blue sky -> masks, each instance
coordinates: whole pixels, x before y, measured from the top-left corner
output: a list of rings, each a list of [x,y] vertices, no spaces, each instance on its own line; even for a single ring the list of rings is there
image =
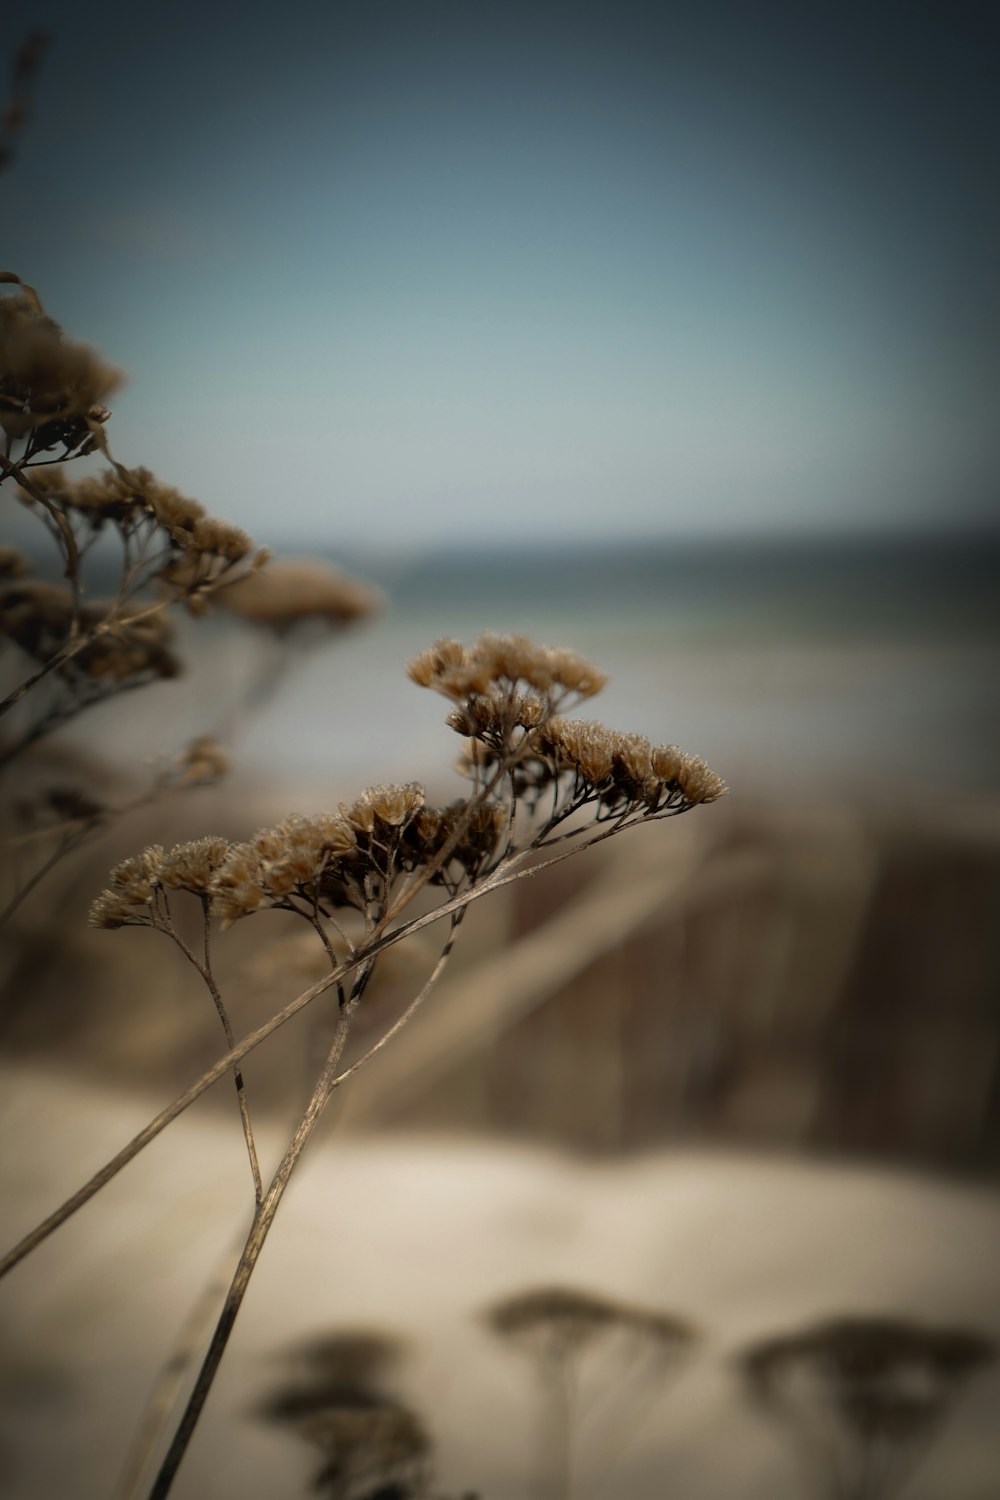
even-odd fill
[[[987,5],[822,7],[779,5],[368,3],[219,9],[189,4],[103,7],[97,20],[60,0],[31,13],[54,33],[19,160],[6,177],[2,261],[38,287],[51,314],[131,372],[109,430],[118,456],[149,467],[268,541],[359,547],[544,537],[596,538],[975,523],[990,516],[996,495],[1000,225],[996,24]]]

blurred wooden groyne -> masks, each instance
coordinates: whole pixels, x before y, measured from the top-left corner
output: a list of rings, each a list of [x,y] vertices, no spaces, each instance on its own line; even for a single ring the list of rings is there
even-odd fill
[[[492,896],[471,911],[453,966],[422,1012],[340,1096],[337,1130],[416,1128],[498,1132],[587,1153],[633,1152],[681,1143],[822,1151],[992,1176],[1000,1169],[1000,804],[983,800],[967,807],[779,806],[730,799],[707,811],[633,833]],[[41,1059],[119,1087],[152,1091],[161,1102],[185,1086],[220,1051],[217,1023],[181,958],[152,933],[87,931],[86,910],[111,861],[146,841],[186,837],[206,826],[197,809],[159,828],[155,809],[63,871],[21,913],[5,944],[0,1047],[7,1058]],[[244,1033],[314,978],[280,914],[269,914],[220,938],[215,951],[238,1030]],[[248,1087],[258,1107],[286,1112],[333,1018],[317,1006],[246,1061]],[[357,1038],[359,1050],[413,994],[434,958],[428,942],[414,966],[394,957]],[[262,820],[231,806],[218,809],[212,826],[234,838]],[[229,1092],[218,1089],[218,1107],[231,1108]]]
[[[501,1130],[587,1151],[631,1151],[682,1141],[819,1149],[988,1173],[1000,1168],[1000,808],[977,808],[963,819],[818,808],[733,807],[711,811],[724,827],[710,830],[693,818],[615,841],[600,858],[570,862],[513,888],[507,899],[507,930],[493,953],[441,992],[431,1010],[352,1099],[354,1119],[390,1118],[400,1123]]]

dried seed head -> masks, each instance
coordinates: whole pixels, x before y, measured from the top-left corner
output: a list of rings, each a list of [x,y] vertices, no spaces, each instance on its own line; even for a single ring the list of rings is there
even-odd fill
[[[417,811],[405,830],[404,849],[410,867],[428,863],[441,851],[448,833],[446,818],[441,809],[425,806]]]
[[[544,1287],[507,1298],[486,1311],[486,1319],[495,1331],[506,1336],[519,1337],[540,1329],[548,1331],[555,1327],[574,1331],[576,1337],[581,1339],[618,1321],[621,1315],[618,1305],[603,1297],[562,1287]]]
[[[545,700],[536,693],[527,693],[519,695],[514,701],[513,708],[513,718],[515,723],[522,728],[531,729],[539,727],[547,718],[549,711]]]
[[[453,639],[441,639],[409,664],[409,676],[419,685],[432,688],[458,701],[499,690],[506,699],[519,683],[535,690],[535,696],[525,710],[535,723],[542,722],[535,704],[541,704],[543,717],[550,713],[553,699],[561,691],[589,697],[606,681],[605,675],[575,652],[537,646],[525,636],[516,634],[502,635],[488,633],[483,635],[468,649]]]
[[[131,531],[138,522],[149,516],[149,507],[141,494],[116,469],[108,469],[73,481],[59,466],[43,470],[33,470],[31,478],[31,493],[22,487],[18,491],[18,498],[30,508],[35,502],[36,494],[41,493],[49,503],[65,511],[74,511],[84,518],[93,529],[98,530],[107,522],[113,522],[125,531]]]
[[[702,760],[695,756],[686,756],[675,777],[686,802],[690,805],[709,803],[725,795],[728,789],[724,781]]]
[[[741,1370],[754,1396],[787,1418],[804,1399],[825,1408],[845,1436],[868,1447],[876,1441],[904,1446],[920,1438],[941,1419],[962,1383],[996,1358],[996,1345],[976,1332],[962,1328],[933,1328],[902,1320],[877,1318],[837,1318],[751,1345],[740,1357]],[[786,1398],[793,1394],[792,1409]]]
[[[500,803],[458,799],[444,809],[443,818],[446,839],[461,829],[451,857],[470,870],[474,870],[494,854],[508,827],[508,812]]]
[[[181,666],[168,647],[172,634],[169,622],[159,614],[133,620],[140,607],[135,605],[131,610],[119,611],[114,630],[96,635],[59,668],[60,676],[68,680],[86,679],[109,687],[140,676],[170,678],[177,675]],[[0,585],[0,631],[36,660],[47,661],[68,642],[75,620],[85,632],[103,625],[112,607],[96,602],[76,609],[70,590],[28,577]]]
[[[243,915],[285,902],[294,893],[313,900],[336,877],[339,863],[356,852],[356,833],[341,815],[325,813],[312,818],[291,815],[274,828],[259,830],[248,843],[231,846],[211,881],[212,913],[229,925]]]
[[[183,889],[203,896],[210,894],[215,875],[228,856],[230,845],[226,838],[206,837],[198,840],[177,844],[163,857],[159,871],[159,878],[162,885],[170,889]]]
[[[226,928],[240,918],[272,904],[263,887],[264,861],[252,842],[230,845],[226,858],[216,870],[210,888],[212,915],[220,919]]]
[[[446,723],[461,735],[474,739],[489,740],[500,730],[501,721],[497,704],[491,696],[475,696],[453,709],[446,717]]]
[[[556,717],[550,721],[539,741],[540,748],[554,757],[558,768],[569,766],[588,784],[595,787],[605,782],[612,769],[616,737],[600,723]]]
[[[442,638],[411,661],[407,669],[409,677],[418,685],[425,687],[436,687],[439,681],[444,675],[465,663],[467,653],[462,644],[451,638]]]
[[[148,925],[151,919],[151,904],[154,891],[161,883],[164,853],[161,845],[151,845],[138,856],[126,859],[113,868],[110,875],[111,888],[102,892],[92,905],[89,924],[96,927],[116,927],[124,925]]]
[[[656,781],[652,766],[652,748],[648,739],[640,734],[627,733],[614,736],[612,750],[612,774],[615,788],[626,801],[638,803],[645,800],[655,793]]]
[[[608,679],[607,675],[594,666],[578,653],[564,649],[548,651],[550,669],[554,681],[581,698],[593,696],[605,686]]]
[[[382,596],[374,588],[327,564],[311,560],[281,559],[270,561],[252,574],[220,589],[215,597],[218,604],[251,623],[266,626],[280,636],[309,621],[319,621],[331,627],[342,627],[372,615],[382,608]]]
[[[390,829],[402,827],[423,806],[425,795],[423,787],[415,782],[404,785],[379,785],[366,789],[354,803],[341,809],[343,816],[349,824],[360,832],[372,833],[379,823]]]
[[[653,772],[660,782],[666,784],[677,784],[679,776],[688,759],[684,752],[675,745],[663,745],[652,748],[651,759]]]
[[[0,579],[11,579],[22,577],[30,571],[30,565],[26,557],[14,547],[6,545],[0,545]]]
[[[24,290],[0,297],[0,425],[10,439],[18,440],[30,432],[43,430],[53,444],[73,432],[76,424],[86,424],[91,408],[100,404],[121,385],[124,376],[88,347],[65,338],[58,324],[44,314],[37,298]]]
[[[147,918],[140,915],[139,908],[140,904],[130,901],[123,892],[115,889],[105,889],[92,903],[89,914],[88,925],[95,928],[114,929],[127,925],[147,925]]]
[[[595,1341],[619,1330],[641,1338],[657,1346],[660,1353],[682,1354],[698,1337],[692,1325],[669,1314],[616,1302],[599,1295],[558,1286],[541,1288],[507,1298],[486,1310],[485,1319],[494,1332],[515,1342],[547,1363],[553,1359],[567,1361],[574,1359]]]
[[[322,851],[331,858],[339,858],[352,854],[356,847],[356,838],[353,828],[340,814],[324,813],[318,815],[312,820],[319,836]]]
[[[195,738],[175,757],[174,764],[178,769],[178,779],[182,784],[195,786],[214,783],[228,773],[230,766],[229,756],[211,735],[203,735]]]

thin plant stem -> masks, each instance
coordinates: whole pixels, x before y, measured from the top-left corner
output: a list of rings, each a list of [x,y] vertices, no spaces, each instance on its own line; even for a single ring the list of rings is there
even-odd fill
[[[66,561],[65,575],[70,582],[73,598],[73,624],[70,638],[74,639],[79,634],[80,608],[80,555],[75,533],[64,512],[54,505],[44,493],[39,491],[32,481],[25,477],[23,463],[11,464],[0,458],[0,465],[3,469],[2,479],[14,478],[31,499],[42,507],[58,530],[63,547]]]
[[[463,907],[452,915],[448,937],[431,973],[418,993],[399,1017],[365,1053],[335,1078],[333,1087],[338,1087],[373,1058],[411,1019],[424,1002],[446,966],[467,908]]]
[[[356,997],[341,1012],[334,1040],[299,1125],[277,1169],[254,1219],[226,1297],[217,1325],[180,1423],[149,1494],[149,1500],[163,1500],[168,1494],[191,1439],[226,1348],[253,1272],[281,1200],[303,1151],[332,1093],[336,1072],[347,1038]]]
[[[61,860],[82,844],[97,825],[104,821],[103,816],[89,820],[75,833],[62,838],[54,851],[14,895],[0,913],[0,928],[16,913],[23,902]]]
[[[616,834],[624,825],[616,825],[531,867],[511,869],[533,850],[522,850],[478,885],[459,894],[432,910],[371,941],[366,949],[349,955],[339,966],[296,997],[213,1064],[192,1085],[168,1105],[94,1175],[0,1259],[0,1279],[9,1272],[84,1205],[152,1142],[160,1133],[248,1054],[310,1003],[360,965],[371,961],[387,948],[498,889],[534,875]],[[645,823],[673,814],[650,814],[641,819]]]
[[[228,1288],[242,1252],[242,1232],[239,1241],[227,1248],[226,1253],[202,1289],[179,1333],[176,1343],[155,1379],[143,1418],[123,1469],[112,1500],[133,1500],[157,1442],[182,1389],[186,1375],[210,1327],[219,1305]]]
[[[195,1359],[239,1264],[244,1242],[242,1233],[238,1242],[228,1249],[222,1263],[215,1268],[202,1290],[176,1343],[162,1367],[152,1389],[145,1413],[113,1500],[135,1500],[140,1482],[186,1379],[187,1373]],[[317,916],[307,918],[322,939],[332,967],[336,967],[336,958]],[[342,984],[337,985],[343,1007],[346,1001]],[[206,931],[206,966],[209,967],[208,936]],[[256,1204],[259,1210],[263,1195],[258,1191]]]
[[[201,962],[179,935],[170,921],[160,929],[170,937],[200,975],[211,996],[222,1025],[230,1049],[236,1048],[235,1037],[228,1012],[211,969],[210,923],[207,899],[201,899],[203,924],[204,962]],[[253,1181],[255,1204],[259,1208],[263,1195],[263,1187],[242,1070],[238,1062],[232,1068],[245,1143]]]
[[[259,1207],[263,1197],[263,1187],[242,1071],[237,1063],[233,1071],[242,1125],[254,1187],[255,1204]],[[204,980],[218,1012],[230,1050],[235,1046],[235,1038],[229,1016],[214,976],[211,965],[209,904],[206,898],[202,897],[203,938],[204,950]]]
[[[544,1396],[539,1408],[542,1427],[540,1434],[541,1473],[539,1491],[541,1500],[570,1500],[572,1491],[571,1458],[573,1419],[573,1372],[565,1356],[556,1356],[542,1372]]]
[[[215,578],[202,578],[182,593],[166,596],[127,616],[123,621],[118,600],[105,617],[87,630],[70,637],[45,663],[0,701],[0,717],[20,701],[40,682],[53,672],[62,668],[85,648],[101,637],[116,631],[123,622],[130,628],[169,609],[186,598],[201,597],[212,594],[235,580],[226,576],[238,566],[234,562]]]

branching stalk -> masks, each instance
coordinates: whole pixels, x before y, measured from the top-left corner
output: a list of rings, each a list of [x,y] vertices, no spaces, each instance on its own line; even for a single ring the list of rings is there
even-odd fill
[[[356,998],[341,1010],[336,1033],[325,1063],[298,1127],[257,1211],[210,1344],[179,1426],[149,1495],[149,1500],[164,1500],[170,1490],[203,1408],[231,1334],[251,1277],[282,1198],[303,1151],[332,1093],[337,1067],[347,1039],[354,1007],[358,1004]]]
[[[610,837],[620,829],[610,828],[527,869],[510,869],[533,851],[529,848],[511,857],[506,870],[502,867],[473,888],[460,893],[437,908],[372,941],[364,951],[351,954],[331,972],[286,1005],[213,1064],[70,1197],[0,1260],[0,1278],[10,1271],[85,1204],[206,1091],[256,1047],[319,996],[353,970],[396,943],[510,883],[530,877]],[[642,821],[649,822],[670,814],[651,814]]]

